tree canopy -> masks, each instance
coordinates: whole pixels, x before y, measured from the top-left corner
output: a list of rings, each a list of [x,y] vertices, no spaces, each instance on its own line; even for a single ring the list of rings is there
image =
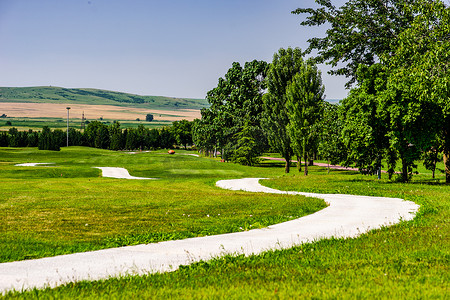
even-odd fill
[[[246,136],[252,138],[256,144],[256,148],[252,148],[251,155],[258,155],[266,144],[264,136],[261,130],[261,115],[263,107],[262,100],[262,95],[265,89],[265,79],[268,64],[266,62],[254,60],[255,61],[245,63],[243,68],[239,63],[235,62],[225,75],[225,78],[219,78],[217,87],[211,90],[207,94],[207,99],[210,104],[210,107],[201,111],[202,114],[201,125],[197,124],[194,135],[196,144],[206,149],[214,149],[218,148],[221,150],[223,159],[228,159],[239,153],[246,157],[248,153],[244,155],[245,149],[236,152],[236,147],[240,147],[236,141],[242,137],[241,133],[246,125]]]
[[[268,90],[264,97],[264,118],[263,127],[268,138],[269,143],[273,150],[277,151],[286,160],[285,172],[289,174],[290,168],[290,160],[293,153],[290,136],[287,129],[289,122],[289,117],[286,105],[287,99],[286,94],[286,90],[295,75],[302,69],[304,62],[302,52],[299,48],[289,48],[285,49],[281,48],[278,52],[274,54],[272,64],[271,62],[267,76],[267,84]]]
[[[287,113],[289,117],[289,123],[287,126],[288,133],[290,137],[293,150],[297,153],[297,157],[303,157],[305,161],[304,175],[308,175],[308,165],[309,159],[317,148],[317,143],[320,129],[319,124],[322,117],[324,104],[324,92],[325,88],[322,82],[321,73],[311,60],[305,62],[294,76],[286,89],[287,102],[286,103]]]
[[[397,36],[409,26],[414,18],[414,14],[409,8],[417,0],[349,0],[340,8],[335,7],[330,0],[315,0],[321,6],[317,9],[309,8],[299,8],[291,12],[295,14],[308,14],[305,20],[300,23],[304,26],[316,26],[325,25],[329,26],[324,37],[315,37],[308,40],[309,46],[305,52],[317,51],[316,62],[330,64],[335,68],[329,73],[339,75],[343,75],[349,78],[348,87],[356,82],[359,65],[371,65],[379,61],[380,57],[392,52],[396,47]]]

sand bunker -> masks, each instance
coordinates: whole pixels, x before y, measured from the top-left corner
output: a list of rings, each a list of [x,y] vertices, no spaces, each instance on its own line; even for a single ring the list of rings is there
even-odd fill
[[[17,164],[14,166],[26,166],[24,167],[30,166],[32,167],[42,165],[51,165],[55,163],[23,163],[21,164]]]
[[[115,178],[122,179],[128,179],[147,180],[151,180],[156,178],[151,178],[139,177],[131,176],[127,170],[123,168],[115,167],[93,167],[102,170],[102,176],[105,177]]]

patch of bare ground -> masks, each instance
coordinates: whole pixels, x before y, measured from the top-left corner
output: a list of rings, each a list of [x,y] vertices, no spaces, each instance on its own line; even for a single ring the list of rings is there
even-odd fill
[[[1,102],[0,107],[1,113],[5,114],[9,117],[24,117],[35,118],[44,117],[65,119],[67,115],[66,107],[70,107],[70,116],[74,118],[81,118],[83,111],[86,119],[97,119],[101,117],[104,119],[121,120],[135,120],[139,118],[144,121],[147,114],[153,114],[155,121],[175,121],[185,119],[190,121],[201,117],[200,110],[191,109],[181,110],[162,110],[139,108],[108,105],[67,104],[43,103],[23,103]]]

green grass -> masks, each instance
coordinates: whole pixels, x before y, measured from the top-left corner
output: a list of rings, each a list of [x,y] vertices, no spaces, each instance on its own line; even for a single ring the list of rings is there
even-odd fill
[[[138,154],[129,165],[134,176],[152,176],[156,173],[147,165],[154,165],[156,169],[166,167],[159,181],[133,183],[121,198],[138,193],[146,184],[171,183],[165,191],[170,191],[175,196],[166,199],[178,204],[177,195],[186,195],[194,185],[199,194],[192,198],[198,199],[203,191],[212,195],[214,202],[232,195],[234,201],[222,202],[219,219],[227,210],[238,212],[258,198],[258,207],[263,206],[260,197],[270,202],[270,197],[247,193],[222,191],[212,187],[217,178],[236,178],[248,176],[270,177],[275,179],[264,181],[265,185],[280,189],[327,193],[338,193],[398,197],[413,201],[421,205],[418,215],[414,220],[367,233],[355,239],[327,239],[281,251],[270,251],[260,255],[247,257],[232,256],[182,267],[175,272],[69,284],[55,289],[36,290],[25,293],[8,293],[7,298],[51,299],[56,298],[76,299],[121,298],[152,298],[223,299],[227,298],[250,299],[335,298],[386,299],[446,299],[449,291],[449,231],[450,186],[446,185],[442,176],[432,182],[427,174],[415,176],[412,183],[406,184],[389,182],[385,179],[378,181],[372,176],[363,176],[353,172],[333,170],[328,176],[325,168],[315,167],[310,168],[310,176],[304,177],[294,171],[288,175],[283,175],[283,168],[274,168],[272,163],[265,164],[263,168],[245,168],[237,165],[220,163],[206,159],[196,160],[192,157],[163,156],[162,162],[153,155]],[[34,169],[28,168],[30,179],[26,182],[34,182],[34,186],[22,185],[27,190],[15,203],[39,193],[40,197],[31,202],[33,207],[51,200],[45,198],[49,191],[61,190],[61,185],[68,191],[67,185],[73,187],[81,196],[85,185],[78,181],[87,179],[96,183],[88,188],[112,187],[122,181],[98,178],[98,174],[80,166],[98,161],[111,166],[123,164],[126,168],[128,158],[116,158],[119,154],[97,150],[88,150],[97,157],[88,160],[73,168],[80,156],[74,153],[58,161],[59,167],[45,167],[45,183],[38,184],[39,176],[33,177]],[[57,161],[56,153],[45,159],[46,153],[37,153],[33,150],[13,150],[5,148],[0,153],[1,160],[7,154],[9,162],[29,156],[29,161]],[[24,178],[7,163],[0,163],[1,176],[16,182]],[[70,197],[65,196],[60,199],[60,208],[70,208]],[[270,205],[296,199],[288,197],[275,199]],[[9,186],[10,197],[14,195],[11,182],[2,185],[2,190]],[[84,151],[79,148],[68,148],[66,153]],[[112,195],[103,200],[106,204],[114,199]],[[144,166],[136,165],[140,160],[149,162]],[[241,202],[248,203],[241,207],[233,208]],[[197,215],[212,211],[209,207]],[[248,215],[243,215],[241,220],[249,220]],[[270,207],[266,207],[264,214],[270,213]],[[8,207],[2,203],[1,211]],[[210,169],[218,170],[212,175]],[[59,171],[64,171],[61,180]],[[70,172],[75,167],[78,172]],[[192,170],[185,173],[179,170]],[[166,207],[160,207],[164,213]],[[140,186],[134,190],[133,185]]]
[[[21,131],[28,131],[30,128],[34,131],[41,131],[43,126],[47,126],[52,129],[60,129],[66,132],[67,124],[66,119],[56,118],[46,118],[42,117],[36,118],[10,117],[6,118],[0,118],[0,131],[7,131],[11,128],[14,127]],[[97,121],[103,122],[107,125],[111,124],[115,121],[119,121],[121,125],[121,128],[136,128],[140,125],[142,125],[146,128],[159,128],[164,126],[168,126],[172,125],[172,121],[163,121],[165,120],[148,122],[144,120],[139,121],[125,120],[116,120],[104,119]],[[81,119],[71,118],[69,121],[69,128],[81,129]],[[11,126],[6,124],[7,120],[11,122]]]
[[[0,102],[22,102],[45,103],[67,103],[126,106],[146,108],[157,109],[199,109],[208,106],[207,100],[203,99],[178,98],[159,96],[143,96],[132,94],[96,89],[70,89],[66,88],[41,86],[42,87],[0,87]]]
[[[106,248],[239,231],[286,221],[318,210],[326,206],[323,201],[301,197],[257,194],[227,191],[214,187],[218,179],[257,176],[257,169],[222,163],[209,159],[183,155],[168,155],[165,151],[134,154],[79,147],[63,148],[61,152],[39,151],[33,148],[14,149],[10,148],[0,148],[0,209],[2,216],[0,232],[0,262],[11,261]],[[159,178],[153,181],[130,180],[103,178],[96,166],[126,167],[133,176]],[[56,165],[33,167],[19,167],[14,164],[24,162],[52,162]],[[273,175],[281,171],[273,169]]]
[[[419,173],[422,175],[428,175],[431,177],[432,173],[431,170],[428,170],[424,167],[422,159],[414,163],[418,166],[413,171]],[[435,176],[440,177],[444,176],[445,168],[443,161],[439,161],[436,166]],[[282,158],[279,153],[267,153],[262,156],[278,158]],[[400,159],[397,163],[395,170],[397,172],[401,172],[402,168],[401,161]],[[382,170],[387,171],[387,163],[383,159],[382,166]],[[329,162],[325,160],[314,160],[314,163],[323,163],[327,164]],[[298,165],[295,163],[291,163],[291,168],[294,168]],[[297,160],[297,156],[292,156],[291,159],[292,161]],[[284,162],[276,162],[279,166],[283,165],[284,167]],[[383,173],[381,177],[388,176],[386,173]],[[305,166],[302,164],[302,168]]]

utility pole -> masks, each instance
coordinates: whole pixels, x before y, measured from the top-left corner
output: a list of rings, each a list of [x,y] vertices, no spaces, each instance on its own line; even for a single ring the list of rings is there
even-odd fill
[[[66,107],[67,111],[67,148],[69,145],[69,113],[70,107]]]
[[[84,130],[85,126],[85,121],[84,110],[82,113],[81,129],[82,130]]]

